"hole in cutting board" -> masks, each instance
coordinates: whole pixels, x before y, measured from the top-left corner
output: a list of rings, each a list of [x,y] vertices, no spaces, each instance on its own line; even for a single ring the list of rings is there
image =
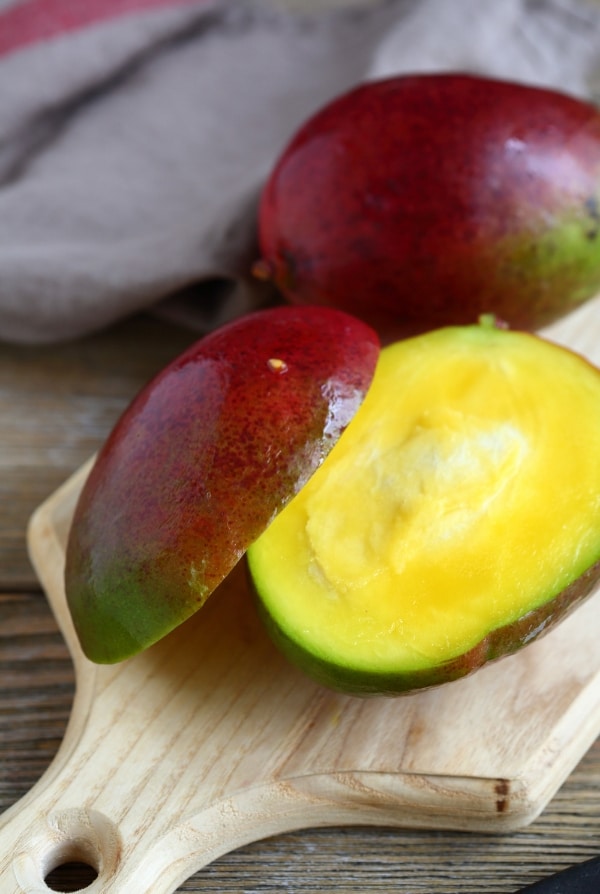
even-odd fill
[[[92,884],[98,878],[98,872],[92,865],[78,861],[70,861],[62,864],[51,870],[46,876],[44,881],[50,891],[57,892],[76,892],[84,890]]]
[[[105,880],[114,874],[121,849],[120,835],[114,823],[100,811],[73,808],[51,813],[40,820],[38,835],[34,832],[27,849],[36,855],[38,859],[30,859],[22,868],[25,872],[23,890],[29,890],[36,876],[35,892],[42,890],[59,893],[86,891],[91,886],[97,889],[95,882]]]

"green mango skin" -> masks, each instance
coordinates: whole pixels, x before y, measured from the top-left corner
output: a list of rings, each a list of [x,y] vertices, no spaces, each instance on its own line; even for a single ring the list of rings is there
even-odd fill
[[[597,562],[580,577],[553,599],[527,614],[513,624],[496,629],[482,639],[475,648],[451,661],[425,669],[406,672],[366,672],[338,664],[301,647],[271,615],[260,596],[261,583],[248,574],[249,584],[255,595],[258,614],[275,645],[288,660],[317,682],[329,689],[358,697],[395,697],[437,687],[460,679],[473,673],[488,664],[515,653],[555,627],[588,598],[600,580],[600,562]]]
[[[378,337],[367,325],[338,310],[317,307],[297,308],[284,306],[251,313],[204,337],[166,367],[136,397],[116,425],[98,455],[77,504],[67,544],[65,582],[68,604],[84,654],[97,663],[112,663],[128,658],[155,642],[199,609],[248,548],[318,467],[356,412],[371,382],[379,351]]]
[[[600,291],[600,112],[594,106],[549,90],[463,74],[397,76],[359,86],[328,104],[301,127],[277,161],[263,190],[258,214],[261,259],[254,267],[256,275],[271,279],[290,303],[338,306],[376,326],[383,342],[444,325],[476,323],[481,314],[491,313],[514,328],[537,329],[562,316]]]

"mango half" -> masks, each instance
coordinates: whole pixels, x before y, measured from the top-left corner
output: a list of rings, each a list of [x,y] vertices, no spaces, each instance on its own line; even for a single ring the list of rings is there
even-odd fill
[[[589,594],[600,574],[600,372],[578,355],[534,335],[483,325],[439,329],[383,348],[367,397],[330,456],[297,496],[248,550],[247,561],[262,615],[275,642],[289,659],[325,686],[357,695],[393,695],[452,681],[524,646],[554,625]]]
[[[99,453],[77,503],[67,543],[65,577],[67,601],[83,651],[91,660],[105,664],[122,660],[150,646],[198,610],[255,539],[317,469],[351,419],[370,385],[379,351],[377,336],[368,326],[342,312],[329,309],[279,307],[247,315],[207,335],[174,360],[143,388],[119,419]]]

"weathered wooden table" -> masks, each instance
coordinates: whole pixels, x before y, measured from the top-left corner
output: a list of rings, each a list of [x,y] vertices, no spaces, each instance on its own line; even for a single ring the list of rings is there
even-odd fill
[[[74,678],[69,654],[28,559],[25,534],[29,514],[98,448],[122,409],[143,383],[197,337],[191,333],[143,314],[101,333],[66,345],[47,347],[0,346],[0,407],[3,431],[0,447],[0,810],[5,810],[29,790],[53,759],[65,730],[73,698]],[[596,742],[536,822],[518,833],[500,835],[352,828],[309,830],[280,836],[245,847],[221,858],[186,881],[179,890],[191,892],[347,892],[482,892],[511,892],[563,867],[596,855],[600,850],[600,742]],[[76,891],[91,883],[89,867],[66,863],[46,879],[52,891]]]

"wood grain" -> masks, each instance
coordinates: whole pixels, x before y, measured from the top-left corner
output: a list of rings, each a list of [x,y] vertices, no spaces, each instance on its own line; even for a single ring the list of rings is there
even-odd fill
[[[596,741],[539,819],[522,831],[502,835],[362,827],[312,829],[280,835],[232,851],[191,876],[176,889],[182,894],[282,894],[316,894],[325,891],[335,894],[388,894],[392,891],[432,894],[509,894],[551,872],[596,855],[600,838],[600,811],[597,804],[600,779],[600,742]],[[73,693],[73,673],[69,653],[45,599],[34,593],[4,593],[0,605],[0,810],[5,810],[30,790],[52,758],[64,733]],[[61,890],[75,891],[90,879],[85,868],[65,865],[55,876]]]
[[[38,583],[28,558],[24,534],[31,512],[99,447],[119,415],[138,390],[162,367],[199,336],[188,331],[162,322],[146,314],[90,337],[61,345],[35,346],[2,345],[0,349],[0,417],[3,421],[2,443],[0,447],[0,504],[2,511],[0,530],[0,567],[3,582],[11,589],[37,589]]]

